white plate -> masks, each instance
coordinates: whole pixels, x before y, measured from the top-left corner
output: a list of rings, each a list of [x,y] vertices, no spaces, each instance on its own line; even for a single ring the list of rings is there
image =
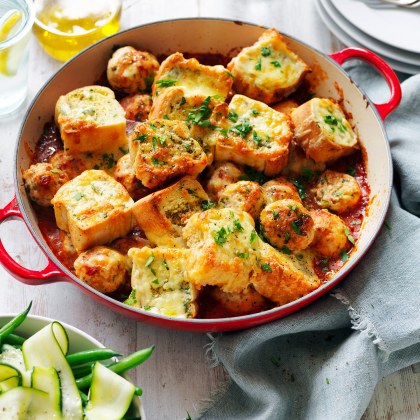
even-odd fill
[[[345,18],[362,31],[374,38],[398,48],[420,54],[420,8],[410,9],[401,7],[382,9],[377,9],[371,8],[365,4],[360,0],[334,0],[334,4],[337,9]]]
[[[328,14],[323,7],[320,1],[321,0],[317,0],[315,4],[318,12],[321,18],[325,24],[334,35],[343,43],[348,46],[359,47],[364,47],[364,45],[353,38],[345,32],[330,18]],[[415,74],[420,73],[420,66],[411,65],[406,63],[401,62],[397,60],[378,54],[395,70],[411,74]]]
[[[420,55],[390,46],[374,38],[373,38],[361,31],[345,18],[336,8],[334,3],[330,0],[320,0],[321,3],[325,11],[334,22],[340,26],[340,28],[354,39],[370,49],[384,56],[409,64],[420,66]]]

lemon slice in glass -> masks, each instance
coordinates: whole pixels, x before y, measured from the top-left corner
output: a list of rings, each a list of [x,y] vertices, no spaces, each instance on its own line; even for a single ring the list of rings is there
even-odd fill
[[[10,11],[1,19],[0,24],[0,42],[4,42],[11,37],[16,33],[20,26],[18,23],[20,23],[23,15],[21,11],[15,9]],[[15,65],[16,57],[16,53],[14,46],[12,46],[0,51],[0,73],[6,76],[10,76],[15,74],[17,70],[17,66]]]

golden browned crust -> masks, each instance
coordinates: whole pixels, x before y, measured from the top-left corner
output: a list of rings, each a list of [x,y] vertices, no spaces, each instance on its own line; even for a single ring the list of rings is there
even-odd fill
[[[207,158],[201,146],[190,136],[190,132],[185,122],[165,120],[154,120],[153,122],[139,123],[129,137],[130,155],[137,177],[145,187],[150,188],[156,187],[176,177],[186,175],[196,176],[203,171],[207,164]]]
[[[152,93],[154,98],[159,95],[167,88],[173,86],[183,86],[185,89],[185,96],[190,96],[189,87],[191,87],[191,82],[196,82],[193,91],[199,91],[204,97],[211,96],[218,96],[224,99],[227,97],[232,86],[232,78],[227,73],[225,68],[221,65],[211,66],[201,65],[195,58],[185,59],[182,53],[177,52],[167,57],[161,64],[154,81],[152,88]]]
[[[192,214],[203,211],[202,205],[208,203],[208,196],[198,181],[191,177],[184,177],[173,185],[149,195],[135,203],[132,208],[133,214],[139,226],[145,233],[148,239],[153,243],[159,246],[164,246],[180,248],[185,247],[186,243],[182,237],[182,228]]]
[[[244,48],[238,55],[231,60],[227,67],[235,77],[233,87],[235,91],[254,99],[270,104],[280,101],[296,90],[304,79],[310,68],[287,46],[284,38],[279,32],[274,29],[267,29],[252,46]],[[282,67],[287,66],[287,74],[291,73],[294,67],[296,75],[289,80],[282,77],[283,72]],[[280,63],[281,57],[287,57],[289,61]],[[264,48],[267,48],[267,53],[262,53]],[[277,62],[277,68],[271,63]],[[266,76],[269,71],[270,77]],[[271,54],[266,55],[270,50]]]
[[[293,109],[290,115],[294,125],[294,138],[297,143],[305,152],[307,157],[312,159],[316,162],[330,162],[352,153],[357,149],[357,145],[353,145],[349,146],[337,143],[332,136],[326,134],[317,122],[313,113],[311,101],[308,101],[297,108]]]
[[[324,257],[338,257],[342,251],[346,249],[349,244],[346,232],[346,228],[350,236],[350,232],[342,219],[338,216],[331,213],[326,210],[315,210],[310,212],[315,224],[315,234],[313,242],[311,244],[311,248]]]
[[[126,119],[140,122],[148,119],[151,108],[153,103],[152,98],[149,94],[132,94],[134,95],[127,96],[120,100],[120,105],[125,109],[125,115]]]
[[[287,199],[291,199],[296,201],[301,202],[301,200],[297,190],[295,186],[284,177],[278,177],[263,184],[262,188],[265,194],[265,200],[267,204],[269,204],[279,200]]]
[[[298,299],[316,289],[320,286],[320,281],[316,275],[307,275],[296,265],[295,261],[288,256],[277,251],[268,244],[263,243],[260,248],[260,269],[256,271],[254,275],[251,279],[251,283],[260,294],[271,300],[279,305],[283,305]]]

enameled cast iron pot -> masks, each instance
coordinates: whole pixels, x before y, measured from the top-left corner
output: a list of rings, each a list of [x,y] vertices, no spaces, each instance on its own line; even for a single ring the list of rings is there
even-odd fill
[[[29,148],[33,150],[46,122],[50,121],[54,113],[55,104],[59,96],[82,86],[94,84],[106,67],[113,45],[129,45],[161,55],[177,52],[227,54],[233,50],[253,44],[265,28],[251,24],[215,19],[182,19],[144,25],[119,33],[92,46],[64,65],[44,86],[32,102],[22,124],[17,145],[15,165],[15,180],[16,196],[0,213],[0,223],[9,218],[19,218],[24,220],[35,239],[47,257],[49,262],[43,270],[37,271],[24,268],[9,255],[0,240],[0,261],[8,272],[23,283],[34,285],[46,284],[59,281],[66,281],[76,285],[93,298],[114,310],[137,320],[160,326],[193,331],[227,331],[251,327],[283,317],[302,308],[323,295],[341,281],[362,258],[380,230],[389,204],[392,182],[392,164],[389,145],[382,120],[397,106],[401,98],[401,89],[396,75],[384,61],[369,51],[351,48],[327,56],[307,45],[291,37],[285,37],[290,46],[302,59],[322,73],[315,94],[319,96],[338,98],[341,91],[346,109],[350,112],[368,157],[367,174],[371,190],[370,201],[358,243],[349,260],[335,277],[315,291],[289,304],[256,314],[232,318],[216,319],[178,319],[152,314],[146,311],[132,308],[104,295],[82,282],[65,268],[48,247],[38,227],[36,217],[23,186],[22,173],[30,164]],[[390,88],[391,94],[388,103],[378,104],[371,102],[340,66],[345,61],[354,58],[365,60],[375,67],[383,75]]]

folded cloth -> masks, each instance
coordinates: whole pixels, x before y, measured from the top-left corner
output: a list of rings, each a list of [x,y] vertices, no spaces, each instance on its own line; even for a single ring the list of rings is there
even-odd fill
[[[420,256],[420,74],[406,80],[403,84],[403,100],[399,107],[385,122],[390,141],[394,165],[394,190],[385,225],[368,253],[348,277],[328,296],[322,298],[305,309],[280,320],[255,328],[235,333],[220,334],[211,342],[211,352],[215,361],[222,364],[231,378],[225,389],[218,394],[201,414],[201,419],[308,419],[312,420],[359,419],[367,408],[378,380],[393,372],[420,361]],[[375,74],[358,66],[348,70],[354,79],[363,78],[369,81],[369,94],[374,93],[376,85],[383,88]]]

